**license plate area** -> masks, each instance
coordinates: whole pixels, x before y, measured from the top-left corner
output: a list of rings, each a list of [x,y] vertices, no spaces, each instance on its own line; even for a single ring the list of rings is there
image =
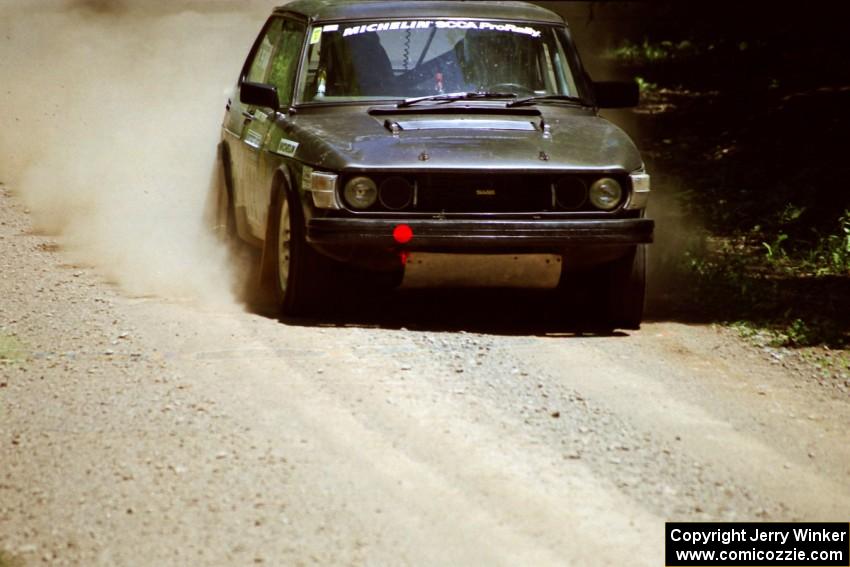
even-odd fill
[[[401,288],[449,287],[518,288],[551,289],[556,287],[560,279],[563,261],[561,255],[549,254],[458,254],[414,252],[408,257]]]

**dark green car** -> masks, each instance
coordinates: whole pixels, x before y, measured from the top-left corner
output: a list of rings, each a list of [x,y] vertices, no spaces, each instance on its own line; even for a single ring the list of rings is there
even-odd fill
[[[402,1],[398,2],[298,0],[275,10],[254,43],[227,108],[219,152],[225,182],[220,190],[218,222],[231,236],[261,249],[260,279],[272,292],[283,315],[302,315],[330,301],[342,274],[357,271],[403,286],[458,285],[551,288],[563,298],[580,297],[599,314],[599,322],[608,327],[638,328],[643,314],[645,279],[645,244],[652,242],[654,223],[645,217],[650,182],[639,153],[627,134],[597,114],[600,108],[635,106],[639,95],[635,83],[592,82],[584,71],[564,20],[545,8],[522,2]]]

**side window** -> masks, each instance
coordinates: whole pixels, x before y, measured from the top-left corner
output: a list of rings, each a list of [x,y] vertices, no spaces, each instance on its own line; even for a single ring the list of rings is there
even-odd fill
[[[290,21],[286,21],[281,32],[266,80],[264,81],[277,87],[278,95],[282,105],[287,105],[291,102],[297,69],[305,36],[305,29],[303,25]]]
[[[264,83],[267,70],[276,45],[280,39],[284,24],[282,19],[276,18],[267,28],[262,40],[255,53],[245,80],[249,82],[260,83]]]

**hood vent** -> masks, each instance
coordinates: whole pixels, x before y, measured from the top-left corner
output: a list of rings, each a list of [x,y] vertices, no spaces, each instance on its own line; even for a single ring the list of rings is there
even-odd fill
[[[530,131],[540,130],[539,126],[530,121],[495,119],[424,119],[395,121],[385,120],[385,125],[392,133],[397,133],[398,129],[410,131],[421,130],[461,130],[465,131],[478,130],[497,130]]]

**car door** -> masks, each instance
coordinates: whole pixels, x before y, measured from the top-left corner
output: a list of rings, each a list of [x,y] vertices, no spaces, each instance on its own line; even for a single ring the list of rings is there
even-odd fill
[[[238,223],[241,219],[247,222],[247,226],[240,227],[240,231],[246,231],[255,237],[262,238],[264,234],[259,229],[256,206],[257,199],[256,192],[262,188],[256,187],[256,150],[262,146],[263,138],[267,131],[268,109],[258,109],[252,106],[243,104],[240,100],[240,88],[244,81],[259,83],[264,82],[277,44],[284,26],[284,20],[279,17],[273,17],[266,24],[247,61],[231,102],[224,129],[229,142],[231,161],[231,174],[234,202]]]
[[[265,80],[277,89],[281,112],[276,115],[266,116],[261,122],[263,129],[263,144],[262,149],[255,148],[251,149],[256,155],[255,181],[260,189],[256,194],[258,200],[256,206],[260,227],[265,226],[274,174],[282,159],[290,159],[296,156],[298,145],[297,140],[292,140],[283,133],[286,129],[286,123],[289,119],[288,109],[293,100],[298,68],[301,60],[305,42],[306,27],[304,23],[286,19]],[[269,109],[257,109],[256,113],[258,117]]]
[[[241,149],[243,153],[245,199],[246,211],[251,231],[258,238],[264,238],[272,180],[276,162],[268,163],[267,154],[272,123],[279,118],[273,109],[249,105],[246,110],[246,124],[243,131]],[[257,74],[248,73],[246,81],[274,85],[278,91],[279,108],[285,112],[292,100],[296,72],[304,41],[305,25],[283,17],[276,19],[269,28],[268,33],[258,48],[256,59]],[[280,146],[279,134],[272,150],[276,152]]]

